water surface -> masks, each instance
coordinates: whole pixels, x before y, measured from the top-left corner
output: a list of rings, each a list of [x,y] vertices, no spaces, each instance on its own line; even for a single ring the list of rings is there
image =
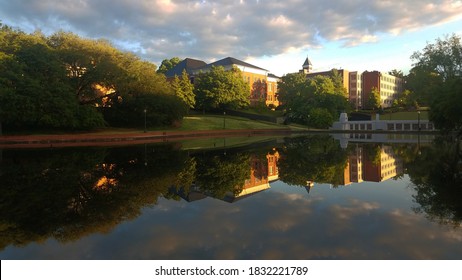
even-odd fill
[[[230,147],[231,140],[218,140],[208,148],[196,149],[181,143],[148,144],[139,146],[96,148],[23,150],[3,150],[1,154],[0,185],[0,258],[5,259],[458,259],[462,258],[461,200],[462,166],[460,144],[453,141],[393,141],[373,143],[374,136],[345,143],[327,134],[283,139],[269,139],[252,144]]]

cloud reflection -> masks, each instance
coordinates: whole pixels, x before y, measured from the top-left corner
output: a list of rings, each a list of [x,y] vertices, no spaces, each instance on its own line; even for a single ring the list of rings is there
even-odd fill
[[[411,209],[385,209],[378,203],[347,198],[340,203],[330,203],[327,199],[297,192],[297,188],[292,187],[293,193],[284,193],[272,190],[232,204],[209,198],[193,203],[160,200],[158,205],[169,211],[159,211],[147,208],[137,220],[128,223],[131,231],[119,229],[102,238],[95,236],[61,247],[63,251],[81,244],[87,250],[76,250],[70,258],[161,259],[443,259],[460,258],[462,250],[457,244],[462,240],[462,230],[437,225],[426,220],[423,216],[415,214]],[[117,242],[121,251],[105,250],[111,242]],[[92,250],[92,255],[85,254]],[[49,242],[46,247],[53,245]]]

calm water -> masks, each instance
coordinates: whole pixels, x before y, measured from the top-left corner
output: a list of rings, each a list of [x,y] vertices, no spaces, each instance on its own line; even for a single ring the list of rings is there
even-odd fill
[[[273,139],[231,148],[232,140],[216,139],[203,144],[209,149],[192,149],[181,143],[150,144],[130,147],[24,150],[2,150],[0,156],[0,259],[462,259],[462,230],[460,224],[462,217],[462,168],[461,151],[457,143],[440,140],[430,143],[422,139],[410,140],[405,137],[398,141],[416,143],[359,143],[372,140],[366,137],[355,142],[339,141],[328,135],[315,135],[304,137]]]

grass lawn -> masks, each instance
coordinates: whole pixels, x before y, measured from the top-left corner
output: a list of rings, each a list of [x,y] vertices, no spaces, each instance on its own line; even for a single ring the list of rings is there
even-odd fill
[[[394,113],[388,113],[381,115],[380,114],[380,119],[383,120],[418,120],[418,113],[416,112],[396,112]],[[428,120],[428,111],[421,111],[420,114],[420,119],[423,120]],[[372,119],[375,120],[375,115],[372,115]]]
[[[184,117],[181,127],[177,128],[167,127],[148,127],[147,132],[160,131],[185,131],[204,130],[229,129],[274,129],[291,128],[288,126],[268,122],[251,120],[245,118],[226,115],[226,118],[222,115],[193,115]],[[72,134],[83,134],[106,135],[119,134],[142,133],[145,127],[123,128],[107,127],[105,128],[97,129],[89,131],[73,131],[51,130],[32,130],[9,133],[4,133],[4,135],[49,135]]]
[[[245,109],[235,110],[241,112],[251,114],[262,115],[272,117],[281,117],[283,116],[283,112],[281,111],[272,110],[260,108],[249,108]]]
[[[246,145],[254,143],[262,142],[282,137],[281,136],[277,137],[273,136],[259,136],[247,137],[239,136],[235,137],[219,138],[218,137],[203,139],[204,138],[199,139],[179,140],[182,144],[182,149],[188,150],[201,149],[219,149]]]
[[[193,116],[188,116],[184,118],[181,127],[175,130],[185,131],[192,130],[202,130],[227,129],[271,129],[286,128],[286,126],[278,124],[267,122],[250,120],[245,118],[238,117],[232,116],[204,115],[195,115]]]

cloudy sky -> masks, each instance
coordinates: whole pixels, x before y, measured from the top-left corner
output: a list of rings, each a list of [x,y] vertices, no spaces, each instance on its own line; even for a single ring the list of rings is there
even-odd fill
[[[445,35],[455,33],[462,36],[462,0],[385,0],[381,1],[359,0],[336,0],[332,1],[306,0],[228,0],[216,1],[200,0],[196,1],[180,0],[0,0],[0,19],[2,23],[30,32],[40,28],[46,35],[61,30],[74,32],[84,37],[110,39],[116,47],[135,52],[142,57],[159,65],[162,59],[174,57],[201,59],[208,62],[230,56],[255,64],[279,75],[299,70],[307,54],[314,65],[315,70],[327,70],[335,67],[351,70],[376,70],[387,71],[395,68],[406,71],[412,66],[410,55],[415,51],[421,50],[427,43]]]

